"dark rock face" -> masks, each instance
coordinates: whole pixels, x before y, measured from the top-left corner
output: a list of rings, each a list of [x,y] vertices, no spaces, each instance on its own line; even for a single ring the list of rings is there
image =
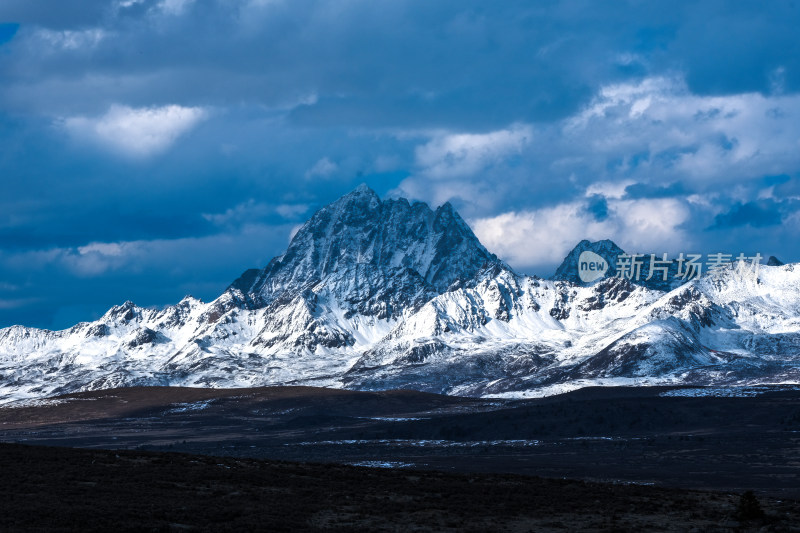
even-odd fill
[[[626,279],[613,277],[600,280],[594,287],[594,295],[588,298],[584,304],[578,308],[584,311],[591,311],[600,310],[610,304],[623,302],[630,294],[634,289],[630,281]]]
[[[129,347],[134,348],[142,346],[146,344],[151,344],[157,341],[158,337],[158,333],[152,329],[146,328],[142,328],[136,332],[134,338],[129,341],[128,344]]]
[[[128,300],[119,306],[115,306],[107,312],[107,316],[113,321],[126,322],[133,320],[137,317],[136,306],[132,301]]]
[[[93,337],[103,337],[107,335],[109,329],[107,325],[102,323],[98,323],[93,325],[87,329],[86,334],[86,338]]]
[[[420,202],[409,203],[406,199],[381,201],[374,191],[364,185],[316,212],[294,237],[285,253],[275,258],[262,270],[248,270],[228,288],[228,292],[253,308],[264,307],[288,290],[296,293],[321,283],[333,294],[344,299],[352,308],[352,312],[385,318],[394,315],[406,306],[417,306],[448,289],[451,285],[471,279],[483,268],[494,265],[507,269],[497,257],[487,251],[468,226],[448,202],[435,210]]]
[[[554,306],[550,309],[549,314],[557,320],[566,320],[570,315],[570,303],[569,292],[571,288],[569,285],[563,284],[559,284],[557,287],[558,291],[558,295],[554,302]]]
[[[767,266],[783,266],[785,263],[780,260],[776,257],[774,256],[770,256],[767,262]]]

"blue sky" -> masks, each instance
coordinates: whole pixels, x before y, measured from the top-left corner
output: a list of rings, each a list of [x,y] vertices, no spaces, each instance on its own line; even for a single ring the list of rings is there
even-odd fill
[[[58,329],[96,317],[126,298],[150,307],[177,302],[185,293],[212,300],[245,268],[264,265],[286,247],[291,231],[314,211],[364,181],[382,195],[420,199],[436,205],[451,200],[487,246],[522,272],[548,275],[578,240],[611,238],[628,251],[760,253],[800,261],[800,41],[796,37],[800,8],[798,2],[513,1],[231,0],[3,0],[0,11],[0,327],[17,323]]]

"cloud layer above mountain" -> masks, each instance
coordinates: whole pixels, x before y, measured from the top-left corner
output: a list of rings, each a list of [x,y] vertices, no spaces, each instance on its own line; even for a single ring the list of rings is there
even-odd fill
[[[0,5],[0,167],[4,194],[0,198],[0,326],[16,323],[60,328],[101,314],[109,306],[129,298],[147,306],[177,302],[185,292],[211,299],[246,267],[261,266],[284,248],[292,230],[317,208],[365,181],[381,194],[410,197],[438,204],[451,200],[489,248],[521,270],[547,275],[580,238],[611,238],[630,251],[689,251],[775,254],[788,261],[800,258],[800,42],[795,37],[800,8],[791,2],[537,2],[413,1],[196,0],[7,0]]]

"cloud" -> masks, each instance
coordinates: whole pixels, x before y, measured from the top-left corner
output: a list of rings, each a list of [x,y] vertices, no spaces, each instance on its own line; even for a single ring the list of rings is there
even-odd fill
[[[173,15],[180,15],[184,13],[196,0],[162,0],[157,6],[164,12]]]
[[[505,192],[496,182],[497,178],[509,171],[509,166],[514,165],[525,149],[532,143],[533,129],[528,125],[514,124],[507,128],[486,133],[465,133],[437,132],[432,134],[430,140],[415,149],[415,172],[399,184],[392,194],[427,200],[437,205],[456,198],[482,209],[492,208],[493,200]]]
[[[599,221],[605,220],[609,215],[609,208],[607,199],[601,195],[595,195],[588,197],[589,202],[586,209]]]
[[[138,243],[102,243],[94,242],[78,247],[70,247],[28,250],[19,252],[7,252],[0,255],[0,262],[4,267],[13,271],[27,266],[31,271],[38,271],[55,266],[72,276],[80,278],[92,278],[117,269],[130,267],[130,258],[135,254]]]
[[[295,219],[298,217],[303,215],[308,212],[309,205],[305,204],[283,204],[276,206],[275,211],[285,219]]]
[[[57,50],[70,51],[94,48],[98,46],[109,37],[109,33],[103,29],[97,28],[82,30],[60,30],[40,29],[36,30],[32,38],[41,40],[44,48],[48,51],[52,52]]]
[[[116,242],[93,242],[83,246],[45,249],[3,254],[0,259],[3,265],[15,269],[23,268],[26,264],[33,271],[46,269],[55,266],[64,268],[73,275],[86,278],[95,278],[99,275],[113,271],[129,274],[140,274],[143,270],[164,269],[187,269],[201,260],[218,266],[226,264],[235,273],[246,268],[263,265],[270,259],[263,251],[243,252],[244,248],[231,254],[236,247],[245,244],[253,250],[253,239],[264,237],[280,242],[291,229],[291,225],[268,226],[263,224],[252,224],[234,231],[201,237]],[[243,257],[259,258],[251,263],[232,264]],[[221,286],[220,292],[230,280],[218,280]],[[223,250],[228,256],[218,256]]]
[[[24,298],[12,299],[0,298],[0,310],[14,310],[42,301],[37,298]]]
[[[326,157],[323,157],[317,161],[314,165],[305,172],[305,176],[307,179],[317,177],[325,178],[329,177],[339,169],[338,165]]]
[[[667,251],[676,251],[694,244],[695,238],[688,232],[693,228],[685,228],[686,223],[690,220],[691,211],[683,200],[674,198],[656,198],[652,199],[623,200],[611,202],[611,208],[616,215],[617,229],[613,234],[622,246],[634,251],[640,251],[649,252],[654,249],[660,252]]]
[[[274,205],[258,202],[253,199],[246,201],[217,214],[203,214],[203,218],[217,226],[229,228],[240,228],[246,225],[274,221],[276,215],[282,219],[294,220],[308,211],[310,205],[304,204],[284,204]]]
[[[80,255],[85,255],[95,253],[106,256],[118,257],[123,255],[124,250],[122,245],[119,243],[102,243],[94,242],[83,246],[78,247],[77,250]]]
[[[749,189],[761,177],[800,168],[800,123],[794,117],[800,116],[800,94],[770,96],[754,93],[719,96],[701,96],[691,93],[680,75],[669,77],[656,77],[601,87],[594,98],[577,114],[551,124],[521,124],[486,134],[436,133],[416,148],[417,170],[397,188],[436,203],[461,197],[461,206],[476,215],[501,205],[517,204],[521,197],[544,206],[584,194],[611,197],[684,197],[697,192],[707,193],[724,185],[726,191],[739,186]],[[488,197],[476,195],[490,190]],[[457,193],[464,190],[471,199]]]
[[[145,108],[134,108],[114,104],[105,114],[99,117],[90,118],[79,116],[63,119],[62,123],[65,129],[78,139],[91,141],[122,155],[136,158],[152,156],[164,152],[182,136],[208,117],[208,111],[202,108],[173,105]]]
[[[724,229],[740,227],[745,225],[749,225],[753,227],[760,227],[775,226],[781,224],[782,218],[778,204],[770,200],[762,200],[757,202],[737,203],[733,205],[729,211],[716,215],[713,224],[709,229]]]
[[[571,202],[535,210],[504,213],[500,215],[473,220],[472,227],[483,244],[514,267],[529,270],[556,266],[581,239],[600,240],[609,238],[631,253],[647,253],[682,250],[691,245],[693,240],[682,226],[689,220],[690,211],[682,201],[671,199],[606,200],[605,216],[598,217],[596,208],[597,196],[592,196],[588,202]]]
[[[625,187],[624,195],[629,198],[665,198],[679,196],[687,196],[689,192],[682,182],[674,182],[667,185],[636,183],[631,184]]]
[[[529,126],[513,124],[510,128],[483,134],[475,134],[463,133],[459,134],[449,133],[435,136],[432,140],[416,149],[416,163],[420,168],[420,174],[428,178],[437,179],[457,178],[474,175],[477,171],[482,171],[512,155],[519,154],[530,141],[532,130]]]
[[[203,218],[218,226],[225,226],[232,227],[264,219],[273,212],[273,208],[267,204],[258,202],[250,198],[247,202],[241,203],[229,209],[222,213],[212,214],[203,214]]]
[[[514,267],[523,269],[534,266],[557,264],[582,238],[602,239],[613,233],[613,227],[610,222],[598,221],[585,210],[585,206],[579,203],[569,203],[533,211],[510,212],[491,217],[470,221],[477,236],[485,246]]]
[[[800,136],[800,125],[790,118],[800,112],[800,96],[765,96],[756,92],[724,96],[698,96],[690,93],[680,78],[649,78],[637,83],[604,87],[584,111],[565,122],[565,139],[589,142],[582,145],[597,156],[608,158],[616,157],[618,162],[612,169],[615,174],[647,183],[647,176],[677,180],[682,176],[689,176],[703,183],[749,179],[786,167],[796,167],[800,161],[800,155],[795,146]],[[630,154],[642,154],[635,158]]]
[[[637,183],[629,178],[614,182],[598,182],[589,184],[586,190],[586,196],[601,196],[607,198],[619,199],[626,195],[629,187]]]
[[[225,287],[247,268],[262,267],[273,257],[273,251],[284,248],[293,224],[248,224],[239,228],[208,236],[171,239],[87,243],[83,246],[13,251],[0,249],[0,268],[7,282],[0,286],[0,322],[7,324],[21,324],[58,329],[101,316],[109,307],[129,299],[146,306],[161,306],[175,303],[187,293],[208,301],[220,295]]]

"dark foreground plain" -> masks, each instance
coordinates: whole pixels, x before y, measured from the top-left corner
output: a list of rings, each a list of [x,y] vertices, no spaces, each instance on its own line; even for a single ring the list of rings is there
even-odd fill
[[[766,387],[753,397],[663,397],[671,388],[591,388],[541,400],[509,401],[451,397],[408,391],[360,392],[304,387],[209,389],[142,387],[78,393],[24,407],[0,407],[0,442],[84,448],[80,450],[37,447],[4,447],[2,500],[20,520],[38,520],[31,506],[55,506],[73,521],[88,515],[71,511],[96,501],[108,512],[147,520],[147,526],[170,529],[214,523],[213,529],[251,527],[257,514],[267,524],[295,529],[320,527],[464,529],[485,530],[490,523],[513,530],[597,529],[727,530],[743,527],[785,531],[800,523],[800,391]],[[766,521],[740,522],[735,516],[740,493],[753,490],[767,512]]]
[[[800,390],[768,390],[756,397],[663,397],[664,388],[591,388],[540,400],[506,401],[450,397],[409,391],[361,392],[305,387],[280,387],[245,389],[206,389],[146,387],[76,393],[32,407],[0,408],[0,441],[73,447],[170,451],[226,456],[296,461],[330,462],[466,472],[509,473],[606,482],[634,483],[705,490],[746,491],[782,498],[800,499]]]
[[[739,495],[639,486],[549,479],[503,474],[457,474],[427,471],[387,470],[329,464],[295,463],[159,452],[93,450],[0,444],[0,463],[2,467],[0,530],[97,531],[300,531],[311,530],[446,531],[800,531],[800,504],[761,497],[758,504],[765,516],[744,520],[739,514]]]

